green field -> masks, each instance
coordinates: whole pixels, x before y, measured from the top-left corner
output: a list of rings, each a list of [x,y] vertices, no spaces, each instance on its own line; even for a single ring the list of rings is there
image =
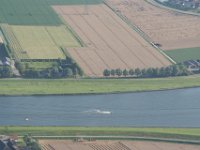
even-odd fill
[[[53,10],[50,5],[73,4],[83,4],[85,3],[90,4],[94,4],[102,2],[102,0],[0,0],[0,23],[6,23],[14,25],[59,25],[62,23],[58,16],[57,15]]]
[[[196,60],[200,59],[200,49],[199,47],[197,48],[192,48],[180,49],[165,51],[164,52],[171,57],[174,61],[179,62],[183,62],[189,60]]]
[[[107,135],[124,136],[122,135],[129,136],[135,136],[154,137],[165,137],[169,138],[186,139],[196,139],[194,140],[200,139],[200,128],[131,128],[101,127],[27,127],[19,127],[7,126],[5,127],[1,126],[0,129],[0,134],[10,134],[25,135],[29,133],[34,136],[63,136],[84,135]]]
[[[11,49],[14,54],[14,56],[18,58],[19,59],[57,59],[59,58],[64,60],[65,56],[61,50],[60,48],[63,47],[79,47],[80,45],[76,40],[76,39],[72,34],[69,29],[68,29],[64,26],[15,26],[5,25],[5,24],[0,26],[9,44],[10,49]]]
[[[67,79],[69,80],[63,79],[57,79],[53,80],[43,79],[34,80],[22,79],[0,79],[0,95],[37,95],[60,94],[84,94],[105,93],[109,93],[130,92],[143,91],[160,90],[173,89],[177,88],[194,87],[200,86],[200,76],[196,77],[183,77],[171,78],[149,79],[79,79]]]

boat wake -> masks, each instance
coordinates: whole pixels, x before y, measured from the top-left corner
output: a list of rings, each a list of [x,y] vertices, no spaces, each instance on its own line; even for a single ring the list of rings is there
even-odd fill
[[[109,115],[113,112],[109,111],[106,111],[98,109],[90,109],[92,110],[84,111],[84,113],[93,114],[100,114]]]

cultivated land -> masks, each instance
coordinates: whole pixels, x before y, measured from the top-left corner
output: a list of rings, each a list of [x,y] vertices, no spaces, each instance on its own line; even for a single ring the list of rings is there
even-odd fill
[[[53,80],[43,79],[39,80],[14,79],[10,79],[0,80],[0,95],[51,95],[58,94],[56,95],[69,94],[92,94],[109,93],[132,92],[146,91],[159,90],[163,90],[180,88],[193,87],[200,87],[200,76],[192,76],[190,77],[179,77],[171,78],[149,79],[91,79],[71,80],[57,79]]]
[[[158,142],[154,142],[134,141],[98,141],[86,142],[88,141],[82,142],[75,142],[68,140],[39,140],[39,144],[41,145],[42,149],[43,150],[53,150],[51,149],[58,150],[170,150],[181,150],[185,149],[192,150],[199,150],[200,148],[200,146],[198,145],[177,144],[171,143]]]
[[[63,59],[66,57],[65,56],[61,50],[60,47],[78,47],[80,46],[73,35],[72,34],[65,26],[12,26],[3,24],[1,28],[5,36],[8,41],[9,46],[13,51],[18,59]]]
[[[166,50],[178,49],[183,48],[200,47],[200,29],[199,31],[200,25],[200,17],[189,15],[187,15],[179,13],[165,9],[159,8],[150,4],[144,0],[107,0],[108,3],[117,10],[117,12],[127,17],[130,21],[136,25],[152,39],[155,43],[159,43],[161,44],[163,49]]]
[[[196,48],[193,48],[179,49],[167,51],[164,52],[171,57],[171,58],[177,62],[183,62],[189,60],[196,60],[200,59],[200,47]]]
[[[71,26],[74,30],[80,37],[87,46],[83,48],[68,48],[67,50],[70,55],[74,58],[88,76],[102,76],[104,69],[114,69],[121,68],[121,69],[159,67],[166,66],[171,64],[164,56],[155,49],[147,42],[135,31],[130,27],[109,8],[105,5],[101,4],[102,5],[93,5],[87,6],[87,9],[85,9],[84,5],[74,6],[61,6],[63,5],[53,6],[53,7],[57,13],[63,17],[67,24]]]

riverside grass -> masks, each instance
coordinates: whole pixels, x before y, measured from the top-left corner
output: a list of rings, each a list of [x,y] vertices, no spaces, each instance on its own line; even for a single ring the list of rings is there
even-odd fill
[[[182,88],[196,87],[200,87],[200,76],[190,76],[186,77],[163,78],[147,79],[0,79],[0,95],[5,96],[11,96],[34,95],[53,95],[84,94],[99,94],[110,93],[133,92],[151,91],[158,90],[164,90]]]
[[[199,60],[200,58],[200,47],[195,47],[197,48],[191,48],[179,49],[164,51],[164,52],[174,60],[179,63],[181,63],[188,60]]]
[[[20,126],[0,126],[0,134],[13,135],[17,134],[18,135],[23,136],[27,134],[31,134],[33,136],[67,136],[90,135],[99,136],[103,135],[112,136],[133,136],[154,137],[158,137],[184,139],[200,139],[200,128],[133,128],[113,127],[48,127],[42,126],[44,127]]]

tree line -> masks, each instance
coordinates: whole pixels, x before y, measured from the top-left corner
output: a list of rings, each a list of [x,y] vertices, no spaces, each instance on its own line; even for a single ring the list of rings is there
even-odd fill
[[[104,76],[107,77],[128,77],[145,78],[151,78],[162,77],[179,76],[186,76],[191,74],[191,72],[182,64],[175,64],[177,65],[172,65],[167,67],[155,68],[141,69],[139,68],[127,70],[128,69],[121,70],[123,69],[105,69],[103,73]]]
[[[75,63],[71,61],[67,60],[59,60],[59,61],[54,63],[51,67],[42,69],[40,69],[29,67],[29,63],[16,62],[15,66],[19,71],[22,77],[27,78],[64,78],[71,77],[82,76],[83,74],[83,73],[80,67]]]
[[[0,66],[0,78],[8,78],[13,77],[13,73],[11,67],[7,65],[3,65],[5,66]]]

